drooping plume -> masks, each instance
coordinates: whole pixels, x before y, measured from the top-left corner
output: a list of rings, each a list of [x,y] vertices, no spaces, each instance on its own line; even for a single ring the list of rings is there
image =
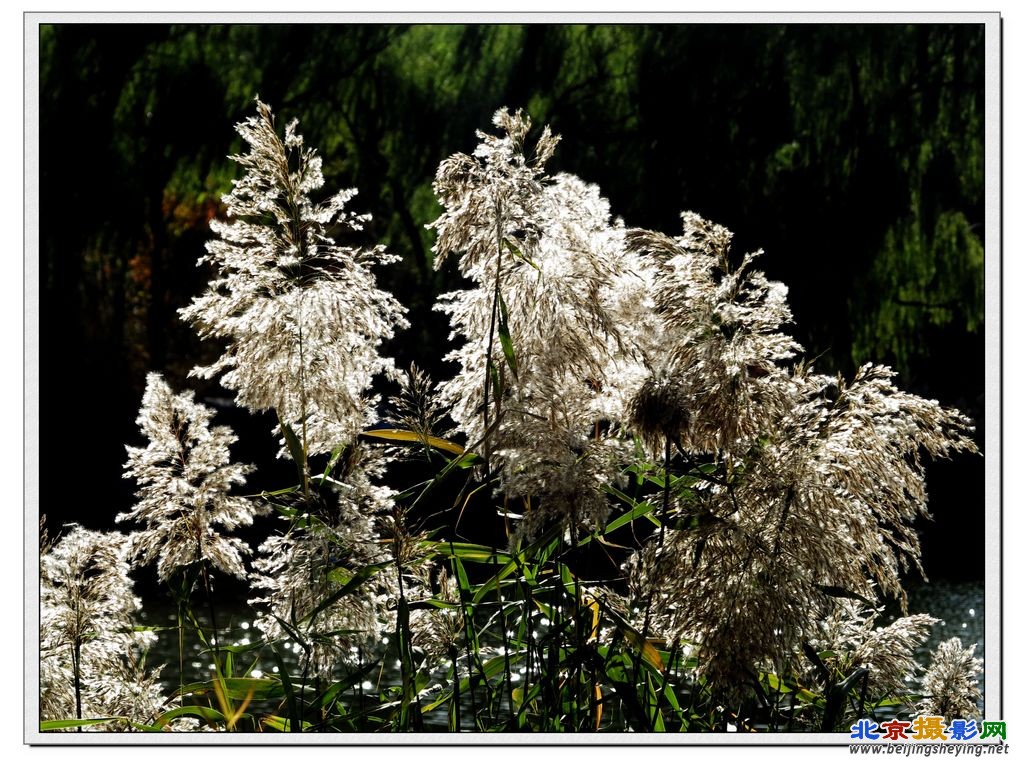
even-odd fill
[[[648,620],[653,630],[674,640],[700,644],[700,670],[729,695],[747,686],[755,673],[766,668],[782,674],[792,667],[803,639],[814,635],[819,617],[830,612],[836,590],[863,595],[873,601],[885,594],[905,599],[900,574],[919,565],[920,547],[914,521],[927,515],[923,455],[942,458],[955,451],[974,451],[970,422],[958,412],[897,389],[889,368],[866,364],[851,381],[811,373],[802,364],[788,365],[801,347],[781,329],[791,318],[783,287],[750,270],[751,255],[733,269],[727,260],[731,232],[689,213],[680,239],[649,232],[630,233],[629,247],[652,264],[658,313],[665,333],[657,360],[632,402],[633,425],[654,449],[671,438],[690,477],[670,502],[668,528],[633,555],[628,566],[634,603],[649,608]]]

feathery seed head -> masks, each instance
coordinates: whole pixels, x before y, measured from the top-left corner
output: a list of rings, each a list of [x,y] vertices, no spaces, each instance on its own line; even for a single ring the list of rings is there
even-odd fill
[[[230,429],[222,426],[210,427],[211,410],[194,402],[191,391],[175,395],[159,374],[150,372],[137,422],[150,443],[144,448],[127,447],[126,478],[134,478],[138,484],[137,501],[130,512],[119,514],[115,520],[137,522],[144,527],[131,535],[133,555],[145,565],[156,560],[159,579],[166,582],[177,571],[192,563],[206,562],[216,569],[240,578],[246,577],[241,555],[249,552],[248,546],[239,539],[221,534],[249,524],[262,509],[252,500],[230,495],[233,486],[242,484],[251,467],[230,462],[229,448],[236,438]]]
[[[208,378],[220,375],[224,386],[236,390],[238,403],[257,413],[274,408],[281,420],[303,437],[309,454],[329,452],[338,445],[350,443],[361,428],[375,419],[375,397],[369,394],[374,375],[392,372],[393,363],[377,354],[379,345],[405,324],[403,307],[388,293],[378,288],[371,267],[397,260],[380,246],[369,249],[338,245],[327,232],[336,228],[357,232],[369,217],[350,213],[345,208],[357,190],[343,190],[317,204],[308,196],[324,185],[319,156],[305,147],[294,120],[286,127],[284,140],[278,135],[270,108],[257,100],[257,113],[236,126],[250,152],[233,157],[247,172],[224,198],[233,221],[210,224],[219,238],[208,243],[206,259],[218,270],[207,291],[179,314],[196,327],[201,336],[227,339],[228,348],[215,364],[194,369],[193,374]]]
[[[976,645],[965,648],[960,638],[954,637],[942,642],[932,654],[931,664],[924,675],[922,689],[924,696],[918,708],[918,714],[940,716],[950,722],[955,719],[977,719],[981,713],[978,706],[980,695],[978,680],[983,668],[981,661],[974,656]]]
[[[153,632],[135,632],[135,616],[141,605],[130,577],[130,539],[123,534],[94,532],[75,525],[66,528],[62,536],[40,555],[40,719],[64,720],[77,718],[76,671],[82,718],[124,717],[134,722],[148,723],[162,709],[164,694],[158,681],[160,669],[146,670],[141,661],[142,651],[156,639]],[[118,730],[126,727],[118,721],[96,726],[99,730]]]

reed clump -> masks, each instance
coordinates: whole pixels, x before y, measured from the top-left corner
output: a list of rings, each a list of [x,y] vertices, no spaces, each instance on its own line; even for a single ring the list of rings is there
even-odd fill
[[[969,421],[956,411],[898,389],[894,370],[866,363],[851,379],[814,371],[794,338],[786,288],[757,269],[758,254],[735,255],[727,228],[687,211],[674,235],[635,229],[614,218],[598,187],[545,169],[560,140],[547,129],[535,133],[527,115],[502,108],[472,154],[456,154],[439,164],[434,189],[443,212],[433,223],[435,268],[459,270],[466,286],[436,299],[451,323],[453,378],[435,384],[418,368],[402,373],[379,350],[405,328],[404,310],[373,276],[397,258],[385,250],[338,243],[368,219],[347,210],[355,189],[319,199],[322,163],[291,122],[280,133],[270,107],[260,101],[237,129],[250,150],[234,158],[246,172],[226,197],[228,220],[215,222],[205,258],[216,271],[207,291],[180,313],[202,336],[224,341],[223,355],[192,373],[219,379],[248,411],[276,413],[279,458],[296,465],[291,487],[239,491],[251,468],[230,462],[231,430],[209,424],[215,414],[151,373],[138,421],[150,445],[128,448],[127,476],[139,482],[138,504],[116,518],[126,532],[67,531],[42,557],[41,724],[46,729],[85,729],[327,732],[448,730],[456,732],[661,732],[840,730],[880,705],[913,708],[923,690],[926,708],[970,713],[980,669],[968,650],[946,645],[920,690],[914,682],[913,653],[935,620],[914,615],[880,627],[877,606],[886,597],[904,601],[903,576],[921,565],[915,521],[928,516],[923,459],[975,451]],[[130,572],[153,563],[177,603],[178,667],[166,688],[142,662],[152,632],[136,630]],[[213,602],[213,570],[245,581],[256,616],[250,642],[227,645],[202,605]],[[274,516],[276,529],[252,547],[240,537],[260,513]],[[466,513],[483,518],[496,537],[467,542],[461,528]],[[408,487],[388,487],[415,468],[429,467],[428,479]],[[201,640],[203,665],[186,659],[184,635]],[[379,393],[385,380],[398,392],[385,403]]]

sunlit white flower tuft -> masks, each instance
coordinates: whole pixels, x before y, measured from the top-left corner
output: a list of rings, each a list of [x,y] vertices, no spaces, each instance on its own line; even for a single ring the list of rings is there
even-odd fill
[[[978,705],[980,697],[978,678],[982,671],[982,663],[974,655],[976,645],[965,648],[957,636],[941,643],[932,654],[931,662],[924,676],[922,687],[924,697],[918,708],[918,714],[940,716],[950,722],[955,719],[976,719],[981,715]]]
[[[303,439],[307,454],[328,452],[341,444],[350,444],[358,431],[375,418],[375,397],[369,393],[374,375],[392,370],[392,362],[378,355],[378,345],[405,324],[402,308],[390,294],[378,288],[371,267],[397,260],[380,246],[368,249],[338,245],[328,233],[336,229],[359,231],[369,216],[351,214],[344,209],[357,190],[343,190],[321,203],[314,203],[308,195],[324,186],[320,158],[304,145],[293,120],[286,128],[284,140],[278,135],[270,108],[257,100],[257,114],[236,126],[249,147],[248,154],[234,157],[248,172],[224,198],[231,222],[214,221],[211,226],[219,238],[208,243],[206,259],[219,270],[206,292],[180,313],[205,336],[227,339],[228,349],[214,365],[197,368],[192,373],[208,378],[223,374],[220,382],[237,392],[237,402],[253,411],[273,410]]]
[[[465,341],[449,358],[460,365],[460,372],[440,389],[441,398],[450,404],[452,417],[474,447],[502,474],[505,491],[524,500],[525,515],[516,538],[529,539],[553,522],[570,531],[599,526],[608,511],[600,487],[607,480],[614,453],[624,451],[609,426],[621,422],[627,390],[642,370],[636,344],[619,312],[633,305],[641,282],[623,258],[624,231],[620,223],[612,222],[608,203],[595,188],[566,173],[549,178],[543,168],[557,140],[546,128],[531,151],[525,144],[531,122],[520,112],[500,110],[494,120],[505,136],[483,135],[474,156],[456,155],[440,165],[434,189],[446,211],[432,225],[437,231],[437,266],[453,253],[473,287],[442,296],[438,306],[451,316],[454,337]]]
[[[160,710],[164,694],[158,682],[159,670],[146,670],[141,662],[142,652],[156,637],[151,633],[134,631],[134,616],[141,606],[129,574],[129,537],[116,532],[104,533],[89,531],[76,525],[68,528],[61,538],[40,556],[40,717],[45,720],[117,717],[140,723],[149,723]],[[100,726],[103,730],[125,728],[124,720]]]
[[[241,556],[250,550],[240,539],[227,537],[220,533],[250,524],[260,509],[252,500],[230,495],[233,486],[242,484],[251,467],[230,463],[229,447],[237,439],[227,426],[210,427],[211,410],[194,402],[191,391],[175,395],[159,374],[150,372],[137,422],[150,443],[142,448],[129,446],[125,476],[138,482],[137,501],[131,511],[117,515],[117,522],[129,521],[141,524],[144,528],[132,534],[133,553],[144,565],[156,560],[159,579],[166,582],[176,571],[193,563],[205,562],[225,573],[244,579],[246,573]]]
[[[663,437],[681,438],[684,450],[721,455],[742,451],[790,407],[791,394],[782,365],[792,359],[802,348],[780,328],[792,321],[785,285],[768,281],[763,274],[750,268],[759,253],[747,254],[736,267],[730,263],[731,231],[690,212],[683,214],[683,235],[673,238],[654,232],[634,230],[627,237],[628,248],[652,274],[655,312],[660,322],[659,336],[647,340],[651,383],[642,389],[632,407],[635,425],[650,443],[659,426]],[[658,408],[664,408],[664,423],[658,424]]]
[[[452,575],[442,571],[439,577],[439,588],[436,595],[431,594],[430,590],[423,585],[409,595],[410,601],[415,600],[422,601],[432,598],[447,604],[446,606],[435,606],[419,608],[410,612],[410,626],[412,633],[412,644],[423,652],[428,664],[435,667],[458,654],[458,649],[464,639],[464,616],[461,606],[457,579]]]
[[[309,512],[293,519],[288,532],[268,538],[259,548],[260,557],[255,561],[251,584],[262,595],[249,601],[261,611],[255,623],[268,639],[303,638],[302,649],[317,676],[329,677],[337,664],[351,657],[350,647],[374,644],[394,621],[388,606],[393,597],[392,574],[387,567],[390,559],[377,531],[376,519],[393,505],[393,492],[379,483],[384,462],[368,454],[353,462],[350,469],[340,480],[331,481],[338,495],[337,507],[311,490]]]
[[[863,687],[869,699],[877,701],[885,698],[907,701],[912,693],[912,681],[921,668],[915,659],[915,652],[927,638],[931,628],[939,620],[926,614],[918,614],[900,617],[885,626],[878,626],[882,614],[879,608],[865,606],[854,600],[836,600],[832,611],[807,635],[829,671],[829,683],[836,684],[845,679],[858,668],[866,671]],[[809,676],[819,673],[805,660],[805,674]]]

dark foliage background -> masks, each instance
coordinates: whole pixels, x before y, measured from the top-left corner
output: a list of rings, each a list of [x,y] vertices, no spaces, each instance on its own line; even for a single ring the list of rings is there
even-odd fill
[[[974,419],[983,445],[984,86],[983,27],[926,25],[523,25],[62,25],[40,29],[41,264],[41,508],[52,530],[71,519],[102,529],[132,503],[133,487],[120,478],[125,444],[141,442],[134,421],[148,369],[163,371],[174,388],[190,387],[221,407],[221,417],[240,433],[238,457],[272,466],[275,448],[267,422],[226,405],[231,394],[186,377],[191,366],[215,357],[175,315],[210,278],[196,263],[236,168],[225,156],[241,149],[232,125],[252,113],[255,94],[273,106],[282,123],[296,116],[308,144],[321,150],[329,188],[359,187],[353,209],[374,214],[366,242],[384,242],[405,260],[379,277],[410,310],[411,326],[388,351],[403,365],[415,361],[438,377],[450,373],[440,361],[449,345],[446,317],[431,310],[436,295],[456,285],[452,272],[432,269],[429,223],[440,213],[430,188],[437,163],[455,151],[471,151],[497,107],[521,107],[565,137],[551,166],[598,184],[627,225],[678,233],[678,212],[691,208],[735,231],[737,250],[765,249],[762,270],[789,285],[797,336],[819,369],[851,373],[866,359],[893,364],[904,388],[961,409]],[[983,459],[968,456],[940,466],[929,475],[934,522],[924,524],[927,571],[934,577],[981,578],[983,566]],[[253,479],[256,489],[276,481],[272,471]]]

